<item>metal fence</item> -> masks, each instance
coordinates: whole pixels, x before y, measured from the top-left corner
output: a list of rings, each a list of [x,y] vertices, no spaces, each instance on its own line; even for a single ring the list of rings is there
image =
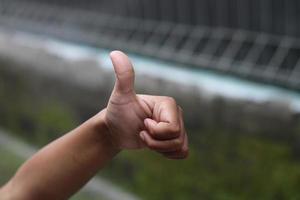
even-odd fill
[[[236,29],[243,29],[253,31],[259,31],[274,34],[283,34],[293,36],[300,36],[300,29],[299,25],[300,13],[300,0],[183,0],[121,0],[71,0],[12,0],[23,2],[42,2],[51,5],[63,7],[70,9],[80,9],[108,14],[135,18],[186,24],[215,27],[224,27]]]
[[[183,64],[187,66],[203,68],[220,72],[300,90],[300,28],[297,24],[300,20],[300,1],[294,0],[171,0],[125,0],[121,1],[113,0],[109,1],[103,0],[94,1],[90,0],[75,0],[71,1],[63,0],[0,0],[0,25],[15,29],[19,29],[53,36],[69,40],[107,48],[116,48]]]

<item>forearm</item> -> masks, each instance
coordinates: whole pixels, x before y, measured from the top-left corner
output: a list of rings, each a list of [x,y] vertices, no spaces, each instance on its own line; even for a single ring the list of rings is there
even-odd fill
[[[11,195],[15,195],[13,199],[28,199],[32,200],[37,199],[66,199],[76,192],[78,190],[93,176],[104,166],[107,161],[111,160],[114,155],[119,151],[112,146],[108,137],[107,129],[104,122],[103,113],[99,113],[99,114],[86,122],[76,129],[48,145],[37,153],[20,168],[13,179],[8,184],[6,190],[12,189]]]
[[[166,97],[143,95],[136,95],[134,88],[134,71],[131,63],[126,55],[122,52],[114,51],[111,55],[112,60],[116,74],[116,83],[108,104],[107,109],[97,115],[79,127],[44,148],[35,155],[20,168],[14,177],[0,192],[0,198],[4,200],[49,200],[47,199],[63,200],[68,198],[78,190],[120,150],[117,149],[137,149],[147,147],[158,152],[171,159],[181,159],[187,157],[188,153],[188,140],[184,125],[182,114],[182,110],[172,98]]]

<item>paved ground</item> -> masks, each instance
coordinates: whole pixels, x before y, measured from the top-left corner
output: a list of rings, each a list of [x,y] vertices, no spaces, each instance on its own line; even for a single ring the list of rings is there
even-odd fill
[[[93,178],[81,191],[91,193],[96,196],[97,195],[106,200],[138,200],[138,198],[126,192],[125,192],[116,186],[104,179],[97,177],[98,178]],[[1,147],[6,149],[19,156],[25,159],[26,159],[33,155],[37,150],[36,148],[25,143],[9,135],[9,134],[2,130],[0,130],[0,143]]]

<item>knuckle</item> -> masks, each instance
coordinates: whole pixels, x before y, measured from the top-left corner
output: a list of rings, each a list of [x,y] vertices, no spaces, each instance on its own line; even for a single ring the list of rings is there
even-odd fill
[[[176,100],[172,97],[168,97],[167,100],[171,103],[176,104]]]
[[[172,97],[168,96],[164,96],[163,99],[168,102],[176,104],[176,100]]]
[[[174,126],[170,127],[170,131],[173,133],[177,133],[179,136],[179,134],[181,130],[180,125],[179,124],[175,124],[177,125],[172,125]]]

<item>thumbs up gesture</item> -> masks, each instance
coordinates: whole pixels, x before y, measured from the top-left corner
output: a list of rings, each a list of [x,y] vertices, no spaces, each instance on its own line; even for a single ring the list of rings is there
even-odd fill
[[[113,51],[110,55],[113,64],[116,77],[116,82],[106,109],[105,110],[105,121],[111,141],[118,149],[138,149],[146,147],[150,149],[158,152],[171,159],[179,159],[187,157],[188,153],[188,140],[184,125],[182,114],[182,109],[178,106],[173,98],[162,96],[139,95],[135,94],[134,83],[135,76],[133,67],[128,57],[123,53],[119,51]]]

